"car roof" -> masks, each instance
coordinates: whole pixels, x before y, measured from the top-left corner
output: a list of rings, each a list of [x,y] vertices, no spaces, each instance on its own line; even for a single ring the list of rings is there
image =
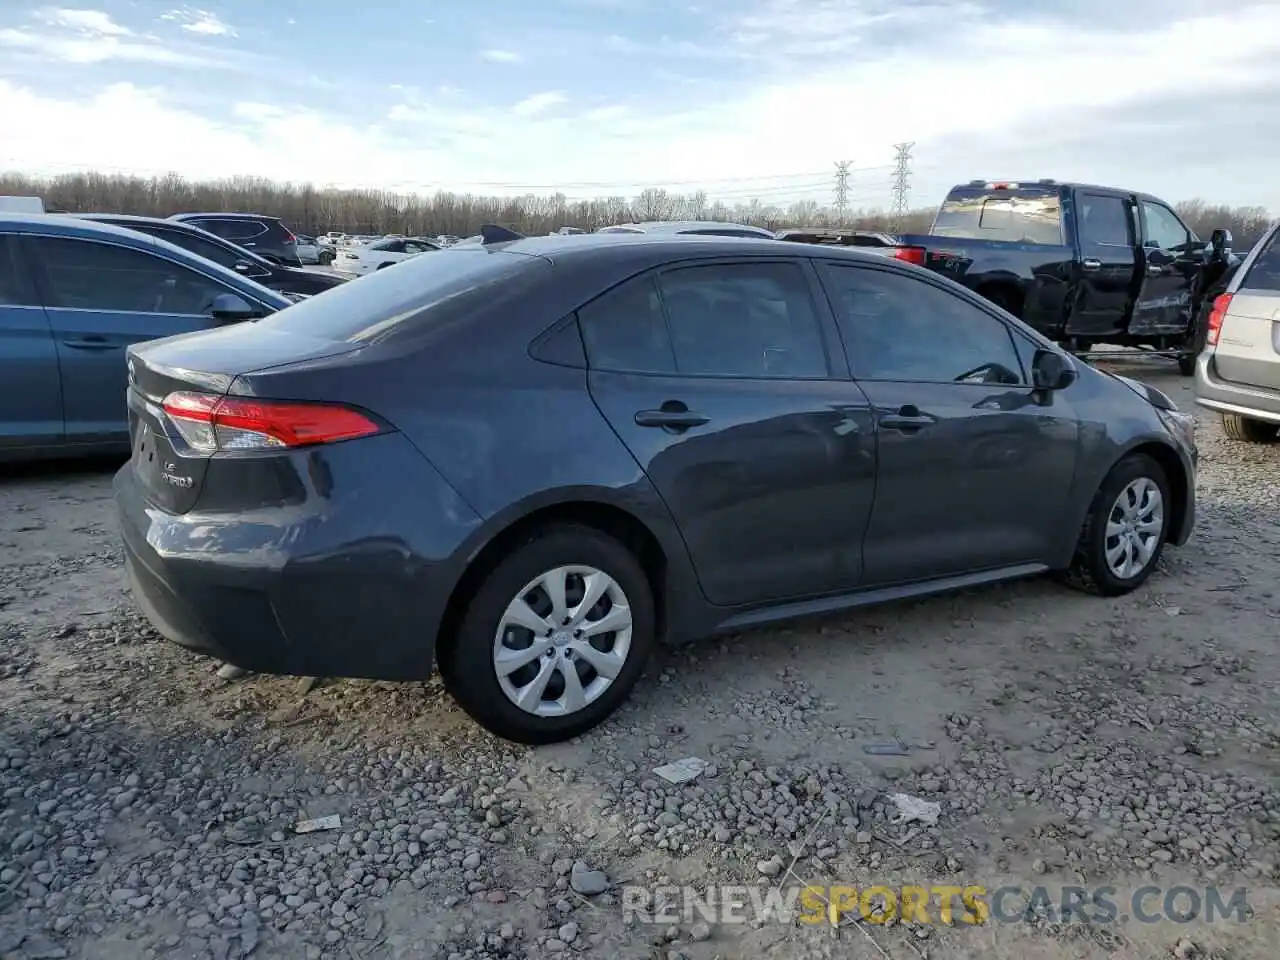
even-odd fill
[[[279,293],[254,282],[216,263],[209,261],[165,240],[107,222],[62,214],[25,215],[0,213],[0,231],[91,239],[108,238],[125,246],[146,251],[159,251],[187,266],[214,273],[233,287],[252,292],[255,297],[284,306],[280,301],[289,301]]]
[[[611,226],[643,231],[647,233],[678,233],[695,230],[730,229],[758,232],[762,236],[772,236],[771,232],[751,225],[719,221],[648,221],[611,225]]]
[[[626,257],[629,252],[643,252],[656,258],[687,256],[692,253],[704,257],[769,256],[776,257],[780,255],[806,257],[839,258],[882,265],[886,260],[882,253],[862,252],[879,248],[838,247],[804,244],[793,244],[763,237],[743,238],[670,234],[595,233],[579,235],[558,235],[531,237],[487,245],[481,248],[539,257],[558,262]],[[467,247],[474,251],[480,245],[477,241]]]
[[[172,215],[167,219],[178,220],[203,218],[261,220],[281,221],[281,217],[253,213],[201,212],[193,213],[185,212]]]

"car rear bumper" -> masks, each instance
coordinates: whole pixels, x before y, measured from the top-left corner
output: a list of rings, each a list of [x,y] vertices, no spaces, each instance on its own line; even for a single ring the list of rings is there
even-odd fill
[[[314,466],[315,451],[273,460],[328,475],[323,492],[291,503],[233,512],[202,508],[202,502],[217,498],[214,460],[196,509],[179,516],[151,504],[129,463],[116,474],[114,488],[130,586],[143,613],[163,636],[182,647],[255,672],[286,675],[406,680],[430,676],[440,621],[457,576],[451,559],[480,521],[401,435],[392,435],[335,445],[325,450],[323,467]],[[397,482],[378,483],[379,473]]]
[[[1234,414],[1259,420],[1280,424],[1280,392],[1246,384],[1238,384],[1222,380],[1215,375],[1211,353],[1206,351],[1198,358],[1195,381],[1196,403],[1201,406],[1222,413]]]

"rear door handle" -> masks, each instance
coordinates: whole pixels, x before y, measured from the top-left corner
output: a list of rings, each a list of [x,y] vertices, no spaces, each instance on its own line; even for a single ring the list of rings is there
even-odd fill
[[[635,422],[638,426],[647,427],[657,427],[672,430],[683,430],[704,425],[710,422],[708,417],[686,409],[660,409],[640,411],[635,414]]]
[[[878,420],[879,425],[885,428],[898,430],[906,432],[914,432],[936,423],[935,418],[920,412],[914,405],[906,405],[894,413],[882,414]]]
[[[1148,276],[1159,276],[1164,274],[1164,269],[1162,266],[1154,264],[1148,264],[1146,268],[1146,272]]]
[[[1102,265],[1101,260],[1094,258],[1086,258],[1081,262],[1082,269],[1086,271],[1096,271],[1101,269]]]
[[[102,350],[115,349],[123,346],[123,344],[115,344],[100,336],[87,336],[82,338],[63,340],[63,344],[71,349],[92,350]]]

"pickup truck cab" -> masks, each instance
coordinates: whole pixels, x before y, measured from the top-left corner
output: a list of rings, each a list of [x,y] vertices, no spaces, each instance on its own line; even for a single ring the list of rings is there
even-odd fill
[[[1229,233],[1219,229],[1208,242],[1200,240],[1169,204],[1153,196],[1129,190],[1041,179],[1033,181],[974,181],[954,187],[943,202],[928,235],[900,235],[897,240],[920,265],[965,285],[1021,319],[1046,336],[1080,353],[1099,343],[1144,348],[1177,358],[1183,375],[1190,375],[1204,340],[1197,319],[1204,292],[1232,262]]]

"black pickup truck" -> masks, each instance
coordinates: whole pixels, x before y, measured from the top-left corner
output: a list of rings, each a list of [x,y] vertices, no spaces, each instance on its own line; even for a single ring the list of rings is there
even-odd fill
[[[1201,306],[1206,293],[1237,260],[1231,253],[1231,236],[1227,230],[1215,230],[1210,241],[1201,241],[1169,205],[1152,196],[1127,190],[1042,179],[1033,181],[973,181],[953,188],[939,209],[929,235],[898,235],[899,258],[911,261],[966,285],[1066,347],[1082,354],[1098,343],[1143,348],[1177,359],[1181,373],[1190,375],[1203,344]]]

